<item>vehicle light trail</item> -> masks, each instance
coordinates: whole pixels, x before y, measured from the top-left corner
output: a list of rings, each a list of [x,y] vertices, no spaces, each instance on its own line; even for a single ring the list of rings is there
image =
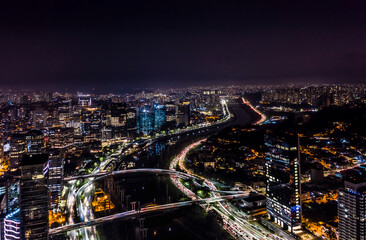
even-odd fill
[[[282,239],[277,236],[256,227],[244,219],[241,218],[239,214],[237,214],[235,209],[231,206],[222,202],[219,202],[217,207],[212,207],[223,219],[225,224],[224,224],[223,228],[229,232],[229,234],[238,239],[258,239],[262,240],[267,239]],[[169,169],[173,171],[176,165],[182,170],[193,176],[197,177],[204,181],[204,185],[210,188],[215,198],[221,197],[215,185],[209,180],[195,174],[184,166],[184,161],[187,154],[190,150],[202,143],[207,139],[203,139],[190,145],[184,149],[181,153],[176,156],[170,164]],[[175,175],[171,175],[171,180],[177,187],[180,190],[185,194],[192,200],[196,200],[201,199],[189,189],[183,185],[180,181]],[[205,208],[208,204],[201,204],[201,207]]]
[[[242,97],[242,99],[243,103],[250,107],[253,111],[260,115],[260,119],[256,122],[253,124],[258,125],[262,123],[266,120],[266,116],[257,109],[248,101],[243,98],[245,97]]]

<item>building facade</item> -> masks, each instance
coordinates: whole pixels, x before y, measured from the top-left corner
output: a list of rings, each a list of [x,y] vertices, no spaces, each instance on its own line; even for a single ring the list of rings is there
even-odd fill
[[[49,156],[49,164],[48,183],[48,187],[50,194],[50,200],[51,208],[54,209],[57,205],[59,201],[61,195],[64,171],[63,168],[64,164],[64,160],[62,152],[58,150],[54,150],[56,151],[51,152]]]
[[[154,105],[155,114],[154,115],[154,131],[160,131],[164,125],[166,121],[166,109],[164,105]]]
[[[366,181],[364,180],[353,179],[349,181],[345,181],[344,187],[339,189],[338,202],[338,220],[339,218],[338,226],[339,240],[366,240]]]
[[[10,150],[9,154],[10,162],[11,167],[14,168],[18,167],[20,161],[22,157],[26,152],[27,150],[27,146],[26,135],[24,134],[14,134],[11,136],[10,143]]]
[[[301,201],[300,196],[301,192],[300,165],[298,142],[297,136],[285,133],[279,134],[267,133],[265,137],[266,155],[266,159],[265,168],[267,181],[266,190],[267,204],[266,202],[267,213],[270,220],[285,230],[294,233],[301,230]]]
[[[42,131],[38,130],[31,130],[33,131],[29,131],[26,135],[27,149],[27,153],[32,154],[38,154],[42,153],[42,149],[44,146],[44,135]]]
[[[176,121],[177,125],[182,125],[186,126],[189,125],[190,121],[190,117],[191,113],[190,108],[190,102],[185,102],[178,104],[176,107]]]
[[[48,195],[47,180],[49,164],[48,163],[48,156],[44,154],[37,154],[35,155],[24,155],[20,165],[21,172],[19,206],[20,204],[21,234],[21,239],[28,240],[28,239],[37,240],[44,240],[48,239],[48,220],[49,212]]]
[[[20,213],[20,209],[18,209],[13,212],[7,215],[4,219],[4,240],[17,240],[22,239],[21,236],[21,230]]]

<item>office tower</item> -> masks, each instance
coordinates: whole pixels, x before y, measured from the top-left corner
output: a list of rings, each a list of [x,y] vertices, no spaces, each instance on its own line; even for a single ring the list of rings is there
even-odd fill
[[[115,136],[118,136],[118,133],[121,131],[115,131],[113,132],[111,128],[109,127],[103,127],[102,131],[101,129],[102,133],[102,141],[106,141],[112,139],[113,134],[112,133],[115,133]]]
[[[152,133],[154,130],[154,109],[153,109],[149,106],[144,106],[144,107],[139,109],[138,116],[137,127],[137,131],[138,133],[147,134],[145,135]]]
[[[72,100],[70,99],[65,99],[67,100],[62,100],[61,104],[60,102],[59,111],[61,112],[68,113],[70,116],[72,113]]]
[[[342,240],[366,240],[366,179],[360,179],[354,178],[352,179],[346,180],[343,187],[339,189],[338,202],[338,217],[339,221],[338,225],[339,239]]]
[[[47,239],[48,231],[48,219],[49,213],[47,179],[49,165],[48,162],[48,156],[44,154],[38,154],[34,155],[24,155],[20,164],[21,173],[19,202],[20,208],[21,230],[22,239],[42,240]]]
[[[88,136],[92,139],[100,139],[101,135],[102,124],[101,109],[88,107],[89,108],[83,108],[82,113],[82,131],[83,135]]]
[[[27,153],[32,154],[38,154],[42,153],[42,149],[44,146],[44,135],[42,131],[38,130],[32,130],[25,134],[27,145]]]
[[[78,102],[79,106],[86,107],[90,107],[92,104],[92,98],[90,94],[84,94],[79,92],[77,93],[78,97]]]
[[[68,100],[63,100],[59,107],[58,108],[58,119],[60,124],[64,127],[66,127],[67,123],[68,123],[70,118],[72,114],[72,100],[70,99]]]
[[[20,209],[18,209],[13,212],[7,215],[4,219],[4,240],[17,240],[21,239],[21,230],[20,213]]]
[[[159,131],[161,130],[166,121],[165,112],[166,109],[164,105],[154,105],[154,131],[158,132]]]
[[[283,133],[277,134],[269,132],[265,135],[266,157],[266,161],[265,165],[267,181],[266,188],[267,206],[266,206],[269,219],[274,222],[282,228],[292,233],[295,233],[301,229],[301,207],[300,196],[301,192],[300,171],[299,146],[297,135],[289,133]]]
[[[67,128],[53,127],[55,128],[50,128],[48,132],[49,137],[49,141],[48,141],[50,148],[55,149],[67,149],[73,146],[74,134],[74,129],[72,128]]]
[[[166,122],[175,122],[176,120],[176,105],[173,103],[175,102],[165,103],[166,111],[165,110],[166,114]]]
[[[130,109],[127,109],[126,129],[129,137],[136,135],[137,125],[136,113],[136,109],[132,108],[128,108]]]
[[[4,161],[4,139],[2,135],[0,135],[0,164],[2,165]]]
[[[46,127],[47,125],[48,112],[45,110],[41,109],[37,109],[32,112],[32,117],[33,123],[32,121],[33,127],[33,129],[42,129]]]
[[[189,125],[190,121],[190,117],[191,113],[190,108],[190,103],[188,102],[184,102],[182,103],[177,105],[176,108],[176,121],[177,125],[182,125],[186,126]]]
[[[11,136],[10,143],[10,154],[9,152],[10,164],[12,168],[14,168],[18,167],[20,161],[27,150],[27,144],[26,146],[27,141],[26,140],[26,136],[23,134],[14,134]]]
[[[58,150],[55,150],[50,153],[49,158],[49,167],[48,182],[48,186],[50,194],[50,200],[51,208],[54,209],[57,205],[59,201],[61,195],[63,179],[63,170],[64,160],[62,152]]]
[[[111,105],[109,110],[109,114],[107,114],[107,124],[108,126],[117,127],[124,127],[126,126],[127,116],[127,110],[125,105],[123,104],[119,104],[115,103]]]
[[[318,163],[319,164],[314,165],[311,169],[310,176],[311,181],[314,182],[321,182],[324,178],[324,172],[323,167],[322,165]]]

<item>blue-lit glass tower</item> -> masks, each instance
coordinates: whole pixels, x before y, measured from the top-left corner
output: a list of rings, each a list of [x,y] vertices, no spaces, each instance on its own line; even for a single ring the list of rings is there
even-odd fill
[[[137,122],[137,132],[140,134],[151,134],[152,132],[156,132],[160,131],[163,125],[165,124],[166,120],[166,109],[164,105],[157,105],[157,104],[152,107],[150,106],[145,106],[139,109],[138,113]]]
[[[138,112],[137,125],[137,132],[140,134],[149,134],[153,132],[154,130],[154,117],[155,119],[154,113],[154,109],[148,106],[147,106],[140,108]]]
[[[267,207],[267,213],[270,220],[285,230],[294,233],[297,231],[301,230],[301,203],[300,199],[301,189],[300,170],[299,147],[297,135],[286,133],[277,134],[271,133],[267,133],[265,136],[266,154],[266,161],[265,165],[267,182],[266,187]]]
[[[154,105],[154,131],[160,131],[163,125],[165,124],[166,120],[166,109],[164,105]]]

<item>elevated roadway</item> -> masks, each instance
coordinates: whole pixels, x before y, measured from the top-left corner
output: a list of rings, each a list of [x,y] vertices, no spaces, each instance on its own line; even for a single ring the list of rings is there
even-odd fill
[[[187,178],[198,179],[198,178],[192,175],[186,173],[173,170],[165,169],[145,168],[141,168],[137,169],[134,169],[122,170],[107,172],[101,172],[83,175],[74,176],[65,178],[64,177],[64,181],[69,181],[88,178],[96,178],[100,179],[101,177],[105,177],[109,175],[115,176],[118,175],[134,173],[143,173],[164,174],[171,174],[176,175]]]
[[[243,193],[239,194],[236,194],[217,197],[214,197],[189,201],[174,203],[167,204],[147,207],[142,208],[138,210],[133,210],[115,214],[90,220],[85,222],[76,223],[55,228],[49,230],[49,235],[55,235],[63,233],[69,231],[92,226],[109,222],[114,220],[121,219],[128,219],[133,218],[139,215],[147,214],[152,212],[170,210],[195,204],[206,204],[228,200],[228,199],[239,198],[248,196],[248,193]]]

